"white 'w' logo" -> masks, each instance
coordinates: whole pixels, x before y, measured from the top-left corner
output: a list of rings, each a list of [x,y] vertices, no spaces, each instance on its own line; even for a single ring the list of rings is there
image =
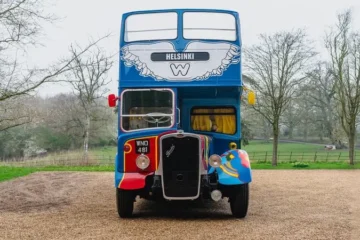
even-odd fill
[[[170,66],[170,67],[172,71],[174,76],[178,76],[179,74],[179,72],[182,76],[186,76],[187,75],[190,68],[190,64],[189,63],[183,64],[178,64],[176,65],[172,63]]]

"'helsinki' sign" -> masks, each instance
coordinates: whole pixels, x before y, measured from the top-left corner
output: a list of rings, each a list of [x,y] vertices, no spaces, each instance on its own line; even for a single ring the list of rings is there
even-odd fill
[[[209,53],[207,52],[181,52],[177,53],[171,52],[161,52],[157,53],[152,53],[151,56],[151,60],[154,61],[206,61],[210,59]]]

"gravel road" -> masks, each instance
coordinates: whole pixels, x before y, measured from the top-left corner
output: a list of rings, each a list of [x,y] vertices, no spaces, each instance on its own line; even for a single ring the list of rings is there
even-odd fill
[[[328,170],[254,170],[251,187],[249,212],[246,219],[240,220],[232,218],[228,204],[225,199],[217,203],[209,202],[202,204],[166,204],[161,205],[140,199],[135,206],[135,218],[127,220],[119,219],[115,207],[115,191],[113,187],[113,173],[42,172],[10,181],[0,183],[0,239],[157,239],[278,239],[360,239],[360,171]]]

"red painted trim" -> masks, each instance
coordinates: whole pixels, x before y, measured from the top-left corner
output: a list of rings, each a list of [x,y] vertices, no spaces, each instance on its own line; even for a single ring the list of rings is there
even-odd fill
[[[144,137],[139,137],[127,140],[125,144],[129,145],[131,149],[129,152],[124,152],[124,172],[152,172],[156,171],[158,165],[157,160],[158,157],[157,136],[146,136]],[[150,164],[148,168],[143,171],[139,169],[136,165],[136,158],[140,155],[135,152],[136,147],[135,142],[136,140],[140,140],[143,139],[148,139],[150,143],[150,153],[144,155],[148,156],[150,160]]]
[[[120,183],[119,186],[120,189],[128,190],[132,190],[141,189],[145,187],[145,178],[149,175],[154,174],[152,173],[148,173],[144,174],[138,173],[127,173],[123,175],[123,178]]]

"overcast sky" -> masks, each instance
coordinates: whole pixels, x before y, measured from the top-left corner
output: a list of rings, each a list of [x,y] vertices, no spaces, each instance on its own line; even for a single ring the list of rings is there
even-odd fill
[[[352,6],[354,13],[354,26],[360,30],[360,0],[300,0],[296,1],[282,0],[219,0],[182,0],[178,1],[160,0],[133,0],[129,1],[111,0],[92,1],[86,0],[58,0],[55,7],[48,9],[64,19],[53,26],[46,26],[46,37],[41,39],[45,47],[29,50],[30,57],[29,61],[43,67],[68,53],[68,47],[73,41],[85,46],[90,36],[96,38],[110,32],[114,35],[101,45],[110,53],[118,51],[121,18],[122,14],[129,11],[174,8],[205,8],[225,9],[239,11],[243,45],[250,45],[257,42],[258,34],[267,33],[295,28],[305,28],[311,38],[317,42],[317,48],[321,47],[325,29],[336,22],[336,13]],[[38,91],[42,96],[50,96],[62,92],[67,92],[71,90],[68,86],[52,85],[48,84],[41,87]],[[109,73],[109,78],[113,80],[108,86],[112,92],[117,93],[118,65],[116,64]]]

